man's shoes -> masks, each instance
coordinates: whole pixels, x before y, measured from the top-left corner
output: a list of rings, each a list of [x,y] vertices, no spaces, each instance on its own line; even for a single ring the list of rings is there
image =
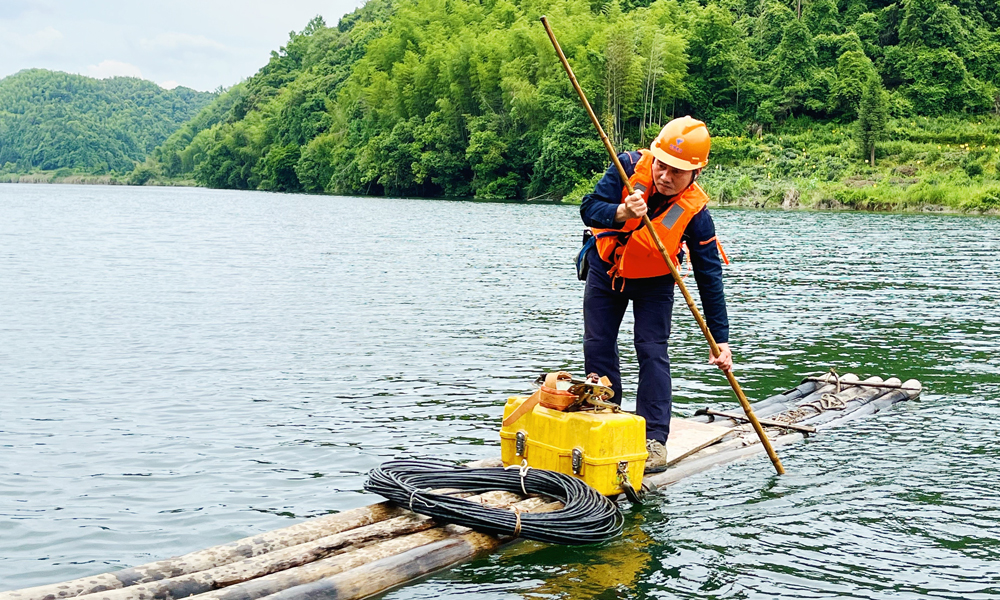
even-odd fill
[[[667,467],[667,452],[665,446],[657,440],[651,439],[646,439],[646,447],[648,454],[645,464],[644,474],[659,473],[665,471]]]

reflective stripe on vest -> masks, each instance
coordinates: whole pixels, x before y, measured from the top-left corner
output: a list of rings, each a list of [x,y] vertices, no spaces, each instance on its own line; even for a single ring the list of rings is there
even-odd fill
[[[612,278],[642,278],[662,276],[670,272],[651,235],[645,228],[640,228],[642,219],[631,219],[620,230],[593,228],[598,252],[604,261],[613,264],[608,273]],[[653,227],[675,264],[679,264],[677,257],[680,252],[683,234],[692,218],[707,206],[709,199],[706,193],[695,182],[674,198],[664,213],[651,220]],[[653,189],[651,168],[653,156],[644,150],[642,156],[630,181],[637,190],[640,184],[647,190],[643,197],[648,199],[649,191]],[[624,191],[622,201],[628,194]]]

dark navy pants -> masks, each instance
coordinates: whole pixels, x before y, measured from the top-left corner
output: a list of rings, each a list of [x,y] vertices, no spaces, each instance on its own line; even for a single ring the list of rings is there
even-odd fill
[[[665,443],[669,432],[672,399],[670,365],[668,354],[668,344],[675,285],[671,276],[626,280],[622,292],[613,290],[607,271],[611,266],[601,260],[595,248],[591,248],[588,257],[590,266],[584,294],[584,351],[586,372],[606,376],[611,380],[615,395],[614,401],[621,403],[622,389],[617,340],[620,326],[626,310],[631,300],[635,324],[634,331],[634,342],[639,365],[639,377],[636,412],[646,420],[647,438]]]

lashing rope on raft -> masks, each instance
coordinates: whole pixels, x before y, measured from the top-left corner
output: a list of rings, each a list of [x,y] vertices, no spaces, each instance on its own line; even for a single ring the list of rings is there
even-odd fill
[[[430,517],[439,522],[457,524],[490,534],[518,537],[554,544],[577,545],[600,543],[621,535],[625,519],[616,504],[583,482],[568,475],[539,469],[468,468],[433,460],[399,460],[384,463],[369,473],[364,489],[382,496],[413,511]],[[557,511],[534,513],[487,507],[466,499],[431,492],[430,489],[452,489],[477,493],[496,491],[542,495],[562,502],[565,506]]]

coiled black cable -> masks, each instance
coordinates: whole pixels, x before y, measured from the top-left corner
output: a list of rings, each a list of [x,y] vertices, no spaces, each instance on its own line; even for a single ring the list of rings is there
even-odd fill
[[[624,518],[617,505],[582,481],[561,473],[537,469],[468,468],[432,460],[399,460],[387,462],[370,472],[364,488],[415,512],[428,516],[439,522],[465,526],[484,533],[520,537],[553,544],[578,545],[604,542],[620,535],[623,530]],[[561,501],[565,507],[552,512],[530,513],[517,513],[501,508],[491,508],[469,500],[431,492],[431,490],[445,488],[480,493],[499,491],[542,495]]]

